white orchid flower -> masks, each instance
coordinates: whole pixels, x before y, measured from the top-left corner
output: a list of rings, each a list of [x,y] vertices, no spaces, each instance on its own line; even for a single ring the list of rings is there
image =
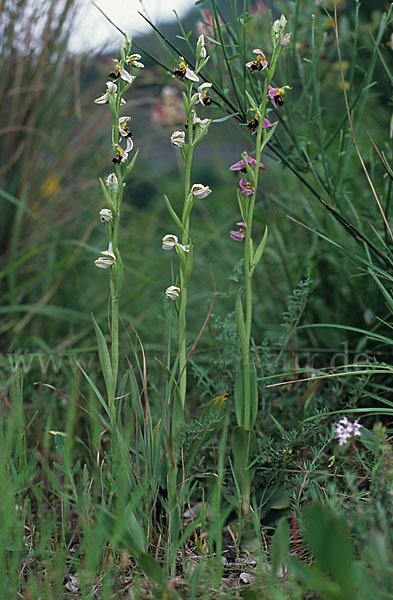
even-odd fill
[[[176,300],[179,296],[181,291],[179,287],[175,286],[169,286],[166,290],[165,294],[167,299]]]
[[[121,136],[130,138],[132,136],[131,132],[128,128],[127,124],[131,119],[131,117],[125,116],[119,118],[119,131]]]
[[[113,220],[113,214],[111,209],[104,208],[99,211],[99,213],[100,219],[102,223],[109,222]]]
[[[202,105],[207,106],[211,104],[211,99],[208,95],[206,91],[208,88],[212,87],[212,83],[205,82],[198,87],[198,93],[199,101]]]
[[[174,131],[171,136],[170,141],[171,139],[171,144],[175,147],[180,147],[184,145],[185,143],[185,132],[183,131]]]
[[[113,251],[112,243],[110,241],[108,248],[109,249],[105,251],[101,251],[102,256],[95,260],[95,265],[100,268],[106,269],[111,267],[116,261],[117,260],[115,255]]]
[[[119,188],[118,180],[116,175],[114,174],[116,173],[111,173],[107,178],[105,181],[106,184],[108,188],[113,189],[114,192],[118,192]]]
[[[117,97],[117,85],[111,81],[108,81],[107,83],[106,81],[107,91],[98,98],[94,100],[95,103],[100,104],[108,104],[109,100],[109,95],[112,93],[115,100]],[[127,102],[122,98],[121,100],[121,104],[123,105]]]
[[[201,184],[194,184],[191,189],[191,194],[196,198],[202,199],[206,197],[210,194],[212,190],[207,186],[205,186]]]
[[[126,64],[133,67],[138,68],[144,68],[144,64],[138,61],[141,59],[141,55],[136,53],[126,57]]]
[[[167,250],[172,250],[178,243],[178,239],[176,235],[172,234],[168,234],[163,237],[162,242],[162,249]]]
[[[118,164],[123,163],[127,161],[129,152],[132,150],[134,143],[133,145],[133,140],[129,137],[128,136],[126,144],[126,148],[124,150],[120,145],[116,145],[115,148],[117,155],[112,161],[114,164]]]

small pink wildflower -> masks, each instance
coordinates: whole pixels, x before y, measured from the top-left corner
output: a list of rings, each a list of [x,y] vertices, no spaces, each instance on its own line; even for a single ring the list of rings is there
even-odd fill
[[[340,446],[345,444],[348,440],[361,435],[360,428],[363,426],[359,424],[358,419],[351,423],[345,415],[335,425],[336,430],[335,432]]]
[[[235,241],[241,242],[245,240],[246,234],[246,230],[245,228],[246,226],[244,222],[237,222],[236,225],[240,226],[240,230],[230,231],[230,237]]]
[[[200,12],[202,12],[202,17],[203,21],[199,21],[197,25],[197,34],[198,38],[202,33],[205,37],[209,37],[213,39],[214,34],[215,24],[211,13],[208,9],[204,9]],[[214,46],[214,43],[209,40],[210,39],[205,39],[205,44],[207,45]],[[221,27],[224,23],[219,15],[219,23]]]
[[[253,53],[257,55],[256,59],[252,61],[247,62],[246,65],[250,70],[253,74],[256,71],[261,71],[265,69],[268,65],[268,63],[264,54],[262,50],[258,49],[253,49]]]
[[[241,190],[241,194],[245,196],[250,196],[254,194],[255,192],[255,188],[244,178],[242,178],[239,182],[239,186]]]
[[[244,161],[245,161],[252,167],[250,168],[255,168],[256,163],[256,159],[251,157],[247,157],[244,159],[242,159],[230,167],[230,170],[235,171],[242,171],[240,172],[244,173],[248,172],[246,170]],[[260,170],[264,170],[266,169],[263,163],[259,163],[259,168]]]

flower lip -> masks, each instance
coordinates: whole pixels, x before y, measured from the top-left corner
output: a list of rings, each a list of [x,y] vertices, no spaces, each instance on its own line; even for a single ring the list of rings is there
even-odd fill
[[[242,159],[236,163],[233,164],[230,168],[230,170],[235,171],[240,171],[244,173],[248,172],[247,171],[245,167],[244,160],[252,167],[250,168],[255,168],[256,163],[256,159],[252,157],[247,156],[245,159]],[[264,170],[267,168],[262,164],[264,163],[259,163],[259,168],[260,170]]]
[[[280,107],[284,105],[284,98],[285,90],[287,89],[291,89],[290,86],[286,85],[281,87],[282,88],[276,88],[272,87],[269,83],[268,92],[268,94],[272,103],[274,107]]]
[[[256,71],[261,71],[268,67],[268,63],[264,54],[262,50],[258,49],[253,49],[253,53],[257,55],[256,59],[252,61],[247,62],[246,65],[250,70],[252,73]]]

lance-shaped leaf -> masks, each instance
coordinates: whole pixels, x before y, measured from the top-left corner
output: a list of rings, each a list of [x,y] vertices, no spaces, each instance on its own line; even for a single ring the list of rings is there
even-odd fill
[[[257,112],[259,112],[258,109],[258,107],[255,101],[247,90],[245,90],[245,93],[253,110]]]
[[[167,196],[165,194],[164,196],[165,200],[168,211],[174,222],[180,229],[182,232],[183,230],[183,226],[180,219],[173,208]]]
[[[247,351],[247,345],[245,327],[244,319],[244,315],[242,303],[240,292],[238,292],[235,307],[235,320],[240,342],[242,348],[243,354]]]
[[[262,151],[264,148],[268,143],[274,133],[276,128],[278,124],[278,122],[276,122],[273,126],[268,128],[264,128],[263,132]]]
[[[237,195],[239,208],[242,219],[246,226],[247,227],[248,206],[247,197],[244,196],[241,192],[239,188],[237,188]]]
[[[256,467],[249,468],[250,459],[256,454],[257,448],[256,436],[254,432],[241,426],[237,426],[233,430],[231,437],[231,446],[234,459],[234,473],[240,490],[242,490],[246,479],[248,479],[250,483]]]
[[[125,169],[125,177],[128,176],[134,167],[139,153],[139,149],[137,149],[131,161],[127,166]]]
[[[186,224],[190,214],[193,207],[193,196],[190,192],[185,200],[183,212],[182,219],[183,224]],[[183,225],[182,228],[184,227]]]
[[[244,369],[242,363],[238,370],[235,381],[234,397],[235,409],[237,420],[239,426],[246,426],[245,422],[244,389]],[[252,428],[255,423],[258,410],[258,396],[257,377],[255,365],[252,360],[248,368],[248,376],[250,383],[250,392],[249,427]]]
[[[110,397],[114,394],[113,376],[110,356],[105,338],[102,332],[93,315],[91,315],[92,317],[97,339],[98,351],[100,363],[102,370],[106,386],[108,396]]]
[[[268,228],[266,226],[264,235],[259,245],[251,262],[250,269],[250,276],[252,276],[256,267],[260,261],[262,257],[265,247],[267,239]]]

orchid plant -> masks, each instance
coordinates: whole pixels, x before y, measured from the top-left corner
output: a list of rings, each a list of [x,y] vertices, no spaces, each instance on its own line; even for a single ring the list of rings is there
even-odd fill
[[[120,60],[114,59],[114,70],[109,74],[105,92],[95,100],[95,104],[108,105],[113,117],[112,136],[112,147],[114,154],[112,161],[115,170],[108,175],[105,182],[100,178],[101,189],[106,203],[106,208],[101,209],[99,213],[100,219],[105,226],[108,247],[95,262],[96,266],[103,269],[110,269],[110,306],[111,328],[111,348],[109,352],[105,338],[98,324],[93,317],[97,339],[100,362],[106,386],[108,408],[113,418],[116,414],[116,408],[115,404],[119,362],[119,302],[124,276],[123,265],[119,247],[119,231],[120,213],[126,177],[131,173],[137,158],[137,150],[131,160],[129,156],[133,148],[132,134],[128,126],[131,116],[120,116],[121,107],[126,104],[124,95],[134,82],[136,76],[131,74],[128,69],[139,69],[144,67],[139,54],[130,54],[132,42],[129,36],[125,35],[120,50]]]
[[[272,26],[271,34],[272,46],[272,54],[270,63],[260,48],[252,50],[256,58],[247,62],[246,66],[254,77],[261,72],[265,77],[261,102],[258,102],[245,90],[253,116],[247,126],[255,135],[255,158],[249,156],[244,151],[240,160],[229,168],[244,175],[238,183],[237,196],[241,219],[237,224],[240,228],[229,233],[233,240],[244,244],[244,268],[245,290],[243,298],[240,290],[237,296],[235,311],[236,325],[241,347],[242,363],[237,375],[235,385],[235,407],[238,426],[234,430],[232,436],[232,448],[234,455],[234,470],[241,493],[241,512],[246,517],[250,512],[250,497],[252,474],[249,464],[249,459],[256,446],[254,427],[258,409],[258,395],[256,371],[250,350],[253,307],[253,275],[263,255],[267,238],[267,226],[259,245],[255,249],[252,232],[256,195],[258,190],[260,173],[265,167],[261,160],[262,153],[274,132],[278,122],[271,123],[266,116],[268,100],[276,107],[283,106],[285,90],[290,86],[276,88],[271,85],[279,56],[290,41],[291,34],[285,32],[287,21],[283,14]]]
[[[208,61],[203,33],[198,38],[196,49],[196,63],[195,70],[191,69],[181,56],[178,66],[173,70],[173,76],[184,83],[183,100],[187,121],[185,127],[187,131],[174,131],[170,138],[172,146],[179,149],[183,160],[184,168],[184,198],[181,219],[165,195],[166,206],[174,222],[180,232],[181,242],[176,235],[171,233],[164,236],[162,243],[162,247],[165,251],[174,249],[179,260],[179,270],[175,283],[166,289],[166,298],[175,301],[178,320],[178,351],[179,355],[178,366],[179,373],[177,382],[178,386],[178,392],[182,409],[185,405],[187,378],[186,333],[186,320],[187,292],[193,265],[193,246],[190,234],[190,217],[194,202],[205,198],[212,192],[209,187],[200,183],[192,184],[191,173],[194,149],[202,140],[207,133],[211,123],[211,119],[201,119],[196,113],[196,105],[209,106],[212,101],[208,93],[212,84],[208,82],[201,83],[198,74]]]

